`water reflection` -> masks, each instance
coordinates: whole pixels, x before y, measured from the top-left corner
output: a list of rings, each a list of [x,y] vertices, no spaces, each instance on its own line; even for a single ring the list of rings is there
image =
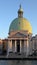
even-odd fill
[[[32,59],[32,61],[20,60],[0,60],[0,65],[37,65],[37,61],[35,60],[33,61]]]

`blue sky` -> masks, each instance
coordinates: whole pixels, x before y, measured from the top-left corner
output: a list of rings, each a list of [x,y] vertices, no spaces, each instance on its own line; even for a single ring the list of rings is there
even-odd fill
[[[12,20],[18,16],[17,12],[19,8],[20,3],[21,4],[24,11],[24,17],[28,19],[30,22],[32,26],[32,31],[33,35],[37,34],[37,0],[0,0],[0,38],[7,38],[9,30],[10,22],[11,24]]]

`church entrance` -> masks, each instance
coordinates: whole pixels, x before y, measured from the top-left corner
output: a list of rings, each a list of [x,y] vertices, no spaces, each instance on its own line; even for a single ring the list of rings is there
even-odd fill
[[[20,52],[20,40],[17,40],[17,52]]]

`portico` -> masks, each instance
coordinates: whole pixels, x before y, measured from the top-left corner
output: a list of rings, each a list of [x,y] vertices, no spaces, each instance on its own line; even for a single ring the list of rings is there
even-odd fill
[[[27,50],[28,51],[29,51],[28,44],[28,38],[24,38],[26,37],[22,38],[9,38],[9,40],[10,40],[8,44],[10,45],[9,48],[9,52],[13,52],[16,53],[14,52],[19,53],[23,53],[28,54]]]

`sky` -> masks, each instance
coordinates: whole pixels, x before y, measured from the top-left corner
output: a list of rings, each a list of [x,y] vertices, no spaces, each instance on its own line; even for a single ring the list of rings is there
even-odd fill
[[[24,11],[24,18],[28,19],[32,27],[32,34],[35,35],[37,34],[37,0],[0,0],[0,38],[3,39],[8,37],[9,29],[11,23],[16,17],[17,19],[18,13],[17,12],[19,8],[20,3],[21,4]]]

